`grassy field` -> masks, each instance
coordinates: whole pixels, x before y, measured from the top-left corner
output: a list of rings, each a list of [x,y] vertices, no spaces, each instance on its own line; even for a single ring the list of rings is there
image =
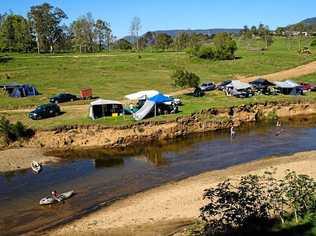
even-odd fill
[[[12,120],[21,120],[34,128],[49,128],[61,125],[101,123],[111,125],[132,123],[131,117],[105,118],[94,122],[88,119],[88,112],[86,107],[76,110],[67,111],[67,103],[63,108],[66,113],[60,117],[39,121],[33,121],[27,118],[27,113],[12,111],[4,112],[4,110],[22,108],[33,107],[39,104],[46,103],[49,97],[60,92],[69,92],[78,94],[81,88],[89,87],[93,89],[94,95],[106,99],[115,99],[122,100],[126,94],[146,89],[156,89],[167,93],[178,90],[173,86],[169,76],[176,67],[183,67],[198,74],[203,81],[211,80],[217,82],[227,79],[242,76],[262,75],[294,67],[311,61],[316,60],[316,48],[310,56],[298,55],[296,45],[293,41],[290,48],[288,42],[283,39],[276,39],[269,51],[250,51],[245,48],[245,42],[238,42],[240,46],[236,56],[241,58],[234,61],[207,61],[191,58],[185,53],[168,52],[164,53],[143,53],[139,54],[131,53],[94,54],[76,55],[72,54],[48,55],[33,55],[13,54],[10,61],[0,64],[0,84],[11,83],[29,83],[35,85],[42,95],[28,98],[10,98],[4,95],[0,95],[0,111]],[[193,98],[189,96],[181,96],[185,104],[180,115],[195,112],[212,107],[222,107],[270,100],[293,99],[297,98],[282,96],[269,97],[265,96],[259,96],[248,99],[239,99],[224,96],[222,92],[213,92],[202,98]],[[316,83],[316,74],[297,79]],[[308,95],[301,99],[316,100],[316,95]],[[174,118],[175,114],[167,117],[163,116],[155,119],[165,119]],[[304,43],[309,44],[310,39]]]

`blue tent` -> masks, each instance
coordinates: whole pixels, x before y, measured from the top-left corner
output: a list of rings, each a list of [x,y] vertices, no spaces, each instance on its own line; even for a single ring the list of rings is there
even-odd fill
[[[157,103],[155,104],[159,104],[167,102],[172,102],[173,100],[173,99],[160,93],[148,99],[151,101]]]
[[[30,85],[24,84],[26,85],[18,85],[12,88],[12,92],[10,94],[11,97],[21,97],[34,96],[39,95],[39,94],[35,87]]]

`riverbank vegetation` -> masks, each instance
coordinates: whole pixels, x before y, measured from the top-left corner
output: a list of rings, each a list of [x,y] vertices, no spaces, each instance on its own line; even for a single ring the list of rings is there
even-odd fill
[[[0,118],[0,140],[6,144],[22,139],[30,138],[33,134],[35,132],[31,129],[25,127],[22,122],[18,121],[14,124],[10,123],[10,121],[3,116],[3,117]]]
[[[310,176],[304,175],[300,175],[293,171],[288,171],[285,176],[280,179],[273,178],[273,172],[266,172],[263,176],[254,175],[242,176],[238,182],[230,180],[226,180],[220,183],[215,187],[206,189],[203,196],[208,203],[200,209],[201,215],[202,223],[195,225],[191,231],[191,235],[273,235],[315,235],[316,231],[316,217],[315,213],[316,205],[316,182]]]

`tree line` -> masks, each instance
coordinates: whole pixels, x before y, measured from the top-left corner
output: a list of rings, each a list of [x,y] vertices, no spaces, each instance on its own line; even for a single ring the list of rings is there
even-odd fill
[[[26,17],[12,13],[0,15],[0,51],[5,52],[36,52],[40,53],[69,52],[76,51],[82,53],[103,51],[112,49],[117,50],[170,50],[181,51],[188,48],[197,48],[204,44],[211,44],[214,35],[209,35],[186,32],[180,32],[174,37],[164,33],[150,32],[140,35],[141,29],[141,21],[137,16],[132,20],[130,28],[130,39],[124,39],[117,40],[113,35],[110,23],[101,19],[93,19],[91,12],[79,17],[68,25],[63,22],[69,17],[62,9],[53,6],[47,3],[30,7]]]
[[[11,13],[0,15],[0,50],[4,52],[32,52],[36,51],[39,53],[44,52],[48,52],[52,53],[56,51],[61,52],[71,51],[88,52],[92,52],[105,50],[109,50],[110,45],[113,41],[113,38],[111,26],[108,22],[101,19],[94,20],[90,13],[80,17],[74,21],[68,26],[62,22],[68,18],[66,14],[62,9],[46,3],[40,5],[32,6],[27,14],[27,17],[25,17]]]

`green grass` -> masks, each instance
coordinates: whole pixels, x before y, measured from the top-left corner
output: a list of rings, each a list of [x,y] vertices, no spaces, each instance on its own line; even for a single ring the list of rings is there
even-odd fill
[[[240,59],[233,61],[208,61],[191,58],[185,53],[168,52],[162,53],[141,53],[141,59],[137,58],[139,54],[129,53],[92,54],[77,55],[73,54],[41,55],[12,54],[13,59],[5,63],[0,64],[0,84],[16,82],[21,83],[29,83],[36,86],[42,95],[28,98],[11,98],[0,94],[0,110],[33,107],[39,104],[46,103],[49,97],[60,92],[69,92],[78,94],[81,88],[89,87],[93,89],[94,95],[106,99],[113,99],[122,100],[124,96],[129,93],[147,89],[156,89],[166,93],[178,90],[171,84],[170,75],[176,67],[181,66],[199,75],[203,81],[209,80],[217,82],[238,76],[247,76],[267,74],[300,65],[311,61],[316,60],[316,48],[311,56],[298,55],[294,41],[290,49],[288,43],[285,39],[276,39],[271,48],[264,52],[253,52],[246,49],[243,41],[238,42],[240,46],[237,55]],[[154,118],[155,120],[172,119],[180,115],[185,115],[205,109],[231,106],[257,102],[288,100],[295,100],[299,98],[283,96],[259,96],[247,99],[242,99],[227,97],[221,92],[215,91],[202,98],[194,98],[190,96],[181,96],[185,105],[181,108],[182,112],[177,115],[163,116]],[[52,128],[57,126],[78,124],[83,125],[94,124],[111,125],[121,125],[134,123],[131,117],[105,118],[92,122],[88,117],[88,111],[67,112],[66,108],[66,113],[56,118],[38,121],[32,121],[27,117],[27,113],[10,111],[0,114],[5,115],[12,120],[21,120],[26,124],[35,128]],[[316,74],[297,79],[301,81],[316,82]],[[315,94],[304,96],[304,99],[315,101]],[[65,109],[68,104],[88,103],[83,101],[65,104]],[[312,38],[305,42],[307,46]],[[9,75],[10,79],[5,79]]]
[[[300,65],[316,59],[316,49],[312,56],[306,56],[298,55],[295,48],[288,50],[286,41],[283,39],[276,39],[270,50],[263,52],[253,52],[246,50],[241,40],[240,49],[236,52],[240,59],[233,61],[209,61],[190,58],[187,54],[183,53],[168,52],[164,53],[141,53],[141,59],[138,58],[138,54],[132,53],[90,54],[81,55],[67,54],[62,54],[54,56],[46,55],[36,55],[12,54],[13,59],[5,63],[0,64],[0,84],[10,83],[14,82],[21,83],[29,83],[35,85],[42,95],[37,97],[29,98],[15,99],[0,95],[0,109],[34,106],[40,103],[45,103],[49,97],[60,92],[69,92],[78,94],[81,88],[91,87],[95,95],[107,99],[123,99],[123,96],[129,93],[145,89],[157,89],[167,93],[177,90],[171,84],[170,75],[175,68],[179,66],[194,72],[200,76],[203,81],[209,80],[217,82],[237,76],[246,76],[267,74]],[[8,74],[11,79],[5,79]]]

